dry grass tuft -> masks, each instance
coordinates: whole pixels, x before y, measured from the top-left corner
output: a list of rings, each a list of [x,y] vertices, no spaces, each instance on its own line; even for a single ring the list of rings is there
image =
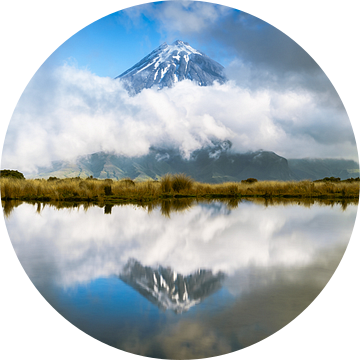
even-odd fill
[[[67,179],[53,179],[49,181],[43,179],[27,180],[4,178],[0,178],[1,199],[6,200],[49,201],[85,201],[102,202],[106,200],[119,201],[133,201],[146,202],[168,197],[193,197],[206,198],[227,197],[240,198],[244,197],[285,198],[316,198],[359,199],[359,182],[341,182],[283,181],[233,182],[228,182],[220,184],[209,184],[196,182],[186,174],[167,174],[159,181],[148,180],[141,182],[135,182],[130,179],[125,179],[116,181],[92,179],[83,180],[79,178]]]
[[[172,176],[172,188],[175,192],[186,191],[191,191],[194,181],[191,177],[184,174],[177,174]]]

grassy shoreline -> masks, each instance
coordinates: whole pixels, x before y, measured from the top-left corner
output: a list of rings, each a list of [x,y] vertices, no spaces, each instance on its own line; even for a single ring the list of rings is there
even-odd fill
[[[115,181],[108,179],[104,180],[75,178],[47,180],[41,179],[30,180],[22,179],[0,178],[1,200],[15,200],[51,202],[55,201],[64,202],[103,202],[115,204],[149,202],[166,199],[194,198],[198,199],[245,198],[283,198],[306,199],[359,199],[359,181],[347,182],[277,181],[259,181],[250,183],[242,182],[231,182],[219,184],[209,184],[196,182],[184,174],[171,175],[167,174],[159,181],[152,180],[137,182],[127,179]]]

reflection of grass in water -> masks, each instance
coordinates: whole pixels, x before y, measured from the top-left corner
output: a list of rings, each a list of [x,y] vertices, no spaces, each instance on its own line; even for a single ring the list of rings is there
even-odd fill
[[[343,211],[345,211],[348,205],[358,205],[359,199],[330,199],[304,198],[300,199],[288,198],[264,198],[259,197],[255,198],[246,198],[246,200],[250,201],[257,204],[262,205],[266,207],[280,205],[284,206],[289,205],[296,205],[303,206],[309,208],[313,205],[328,206],[341,205]]]
[[[164,199],[147,202],[141,202],[135,201],[119,204],[110,203],[105,201],[97,202],[71,202],[65,201],[61,202],[57,201],[48,202],[26,201],[36,207],[36,211],[39,215],[46,206],[54,208],[58,210],[65,209],[69,209],[73,210],[82,208],[85,212],[91,207],[99,207],[104,209],[104,214],[111,214],[114,207],[132,205],[141,208],[150,213],[159,208],[162,215],[170,218],[171,213],[179,213],[191,209],[191,207],[201,203],[205,203],[210,204],[219,202],[225,205],[229,210],[233,210],[237,208],[242,201],[249,201],[266,207],[271,206],[284,206],[295,205],[307,207],[309,208],[314,205],[321,206],[328,206],[341,205],[342,210],[345,211],[348,205],[358,205],[358,199],[314,199],[308,198],[302,199],[280,198],[271,198],[251,197],[247,198],[243,198],[220,198],[222,199],[196,198]],[[25,202],[24,201],[10,200],[2,201],[2,205],[5,217],[9,217],[14,208]]]
[[[193,206],[196,201],[195,199],[191,198],[183,198],[185,199],[165,200],[161,201],[161,214],[167,217],[170,217],[171,212],[182,212],[188,210]]]
[[[8,218],[11,214],[14,209],[23,203],[23,201],[14,200],[11,200],[7,201],[3,201],[1,202],[2,204],[3,211],[5,218]]]

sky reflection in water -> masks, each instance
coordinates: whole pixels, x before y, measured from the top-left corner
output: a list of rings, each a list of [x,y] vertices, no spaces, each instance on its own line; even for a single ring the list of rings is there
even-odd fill
[[[266,207],[250,202],[244,202],[232,209],[220,202],[209,204],[198,204],[184,211],[171,213],[170,218],[163,215],[159,207],[150,213],[133,206],[112,207],[110,215],[104,215],[104,209],[92,207],[87,210],[58,210],[45,206],[39,215],[33,205],[23,204],[13,210],[6,222],[11,240],[22,265],[36,287],[55,309],[77,327],[105,343],[133,353],[162,358],[191,358],[213,356],[237,350],[250,345],[270,335],[288,323],[305,309],[321,291],[334,272],[347,246],[355,219],[357,206],[350,204],[344,212],[339,204],[332,207],[315,205],[310,208],[295,205]],[[171,269],[171,278],[193,276],[201,269],[207,271],[207,280],[197,280],[197,302],[178,314],[169,307],[165,312],[152,297],[152,303],[138,288],[145,285],[154,288],[154,282],[144,281],[139,285],[138,275],[146,268],[151,279],[156,272],[158,290],[161,283],[159,267]],[[119,279],[130,258],[141,267],[124,281]],[[187,296],[191,298],[193,294],[187,281]],[[223,278],[216,280],[217,274],[224,274]],[[185,293],[179,291],[181,301]]]

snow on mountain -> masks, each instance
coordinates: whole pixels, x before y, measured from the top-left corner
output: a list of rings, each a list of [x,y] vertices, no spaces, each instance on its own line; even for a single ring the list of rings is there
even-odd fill
[[[119,278],[136,290],[151,302],[163,310],[170,309],[178,314],[186,311],[220,289],[225,275],[221,272],[214,274],[209,270],[200,269],[195,273],[185,277],[170,268],[165,268],[160,266],[156,269],[144,266],[135,259],[130,259],[119,276]]]
[[[157,48],[139,62],[116,78],[124,81],[126,87],[130,92],[134,94],[138,93],[145,88],[151,88],[155,86],[159,89],[166,87],[171,87],[176,83],[186,79],[196,82],[199,86],[207,86],[211,85],[216,81],[222,84],[226,80],[223,66],[211,59],[203,53],[193,48],[188,43],[178,40],[171,44],[164,43]]]

